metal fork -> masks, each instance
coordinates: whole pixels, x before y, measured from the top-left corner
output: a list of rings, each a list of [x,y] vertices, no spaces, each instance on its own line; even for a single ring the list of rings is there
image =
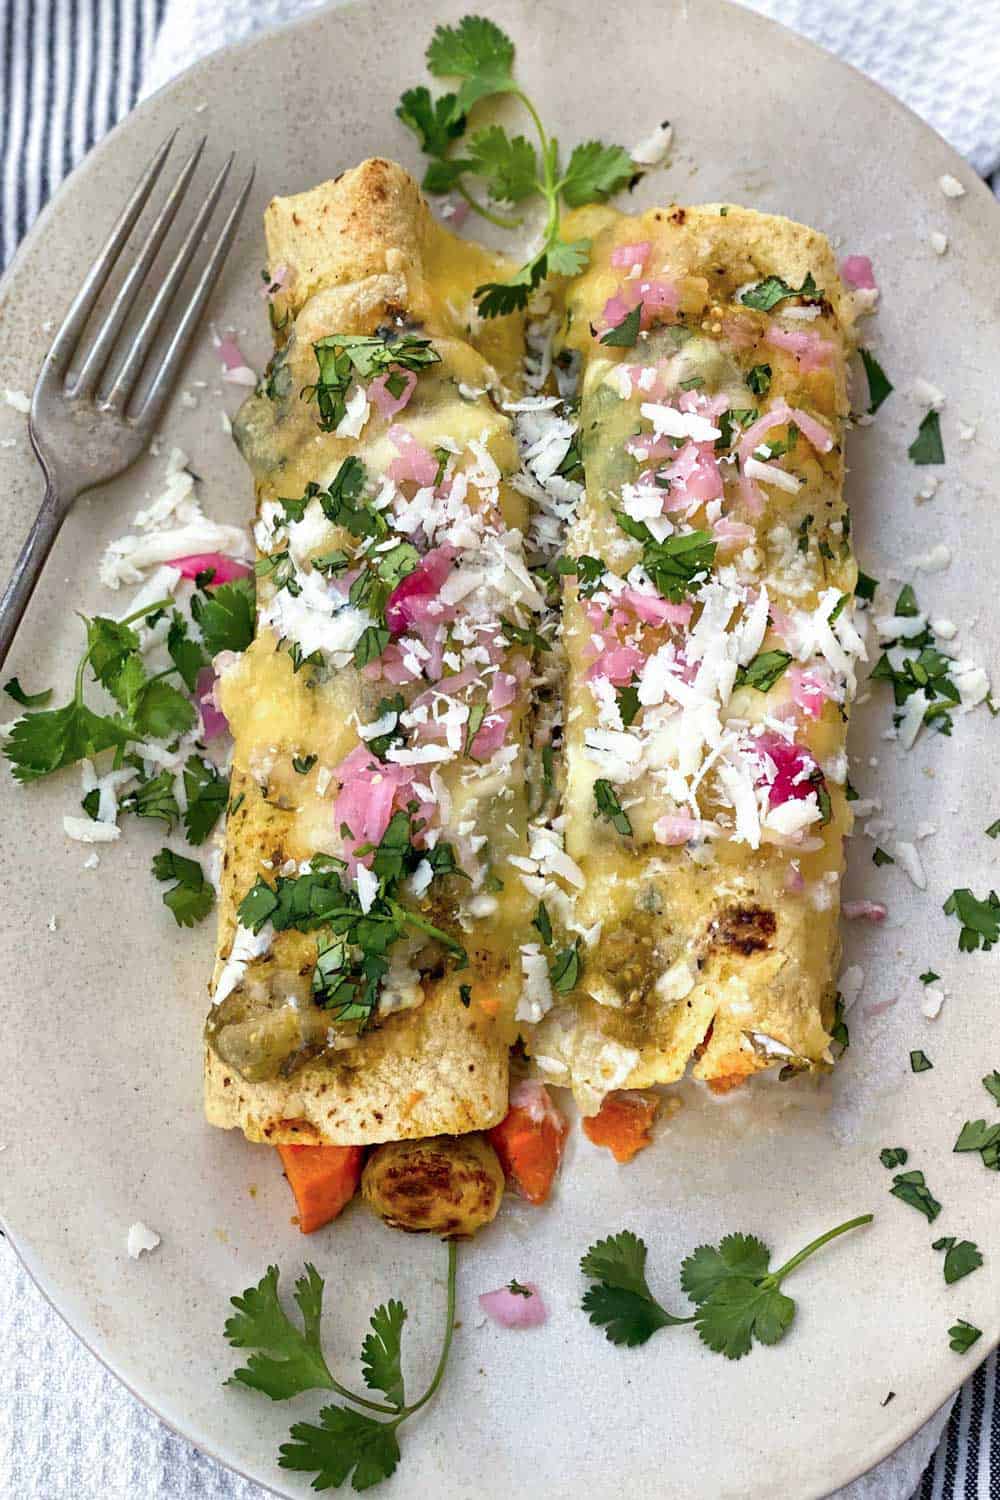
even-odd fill
[[[78,495],[113,478],[130,466],[146,448],[181,364],[183,355],[231,247],[254,178],[253,168],[228,213],[190,296],[181,304],[175,293],[192,263],[235,159],[232,153],[210,187],[135,334],[115,358],[115,346],[160,247],[183,200],[205,144],[204,137],[189,156],[139,248],[110,307],[88,348],[81,347],[83,333],[96,303],[129,238],[168,157],[176,131],[160,147],[130,197],[73,302],[43,364],[32,396],[28,433],[46,480],[44,500],[0,602],[0,668],[3,663],[62,523]],[[168,344],[138,400],[136,394],[156,338],[169,311]]]

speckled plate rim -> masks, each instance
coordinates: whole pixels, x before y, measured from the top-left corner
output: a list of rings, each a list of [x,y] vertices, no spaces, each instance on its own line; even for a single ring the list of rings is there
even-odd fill
[[[0,281],[0,310],[11,282],[44,239],[52,217],[84,188],[92,167],[116,153],[149,109],[176,94],[192,91],[202,70],[223,60],[235,67],[243,55],[267,48],[275,38],[288,33],[337,26],[342,18],[378,8],[378,0],[351,0],[346,4],[316,11],[263,34],[233,45],[199,61],[140,104],[102,140],[61,185],[40,214]],[[66,1302],[72,1299],[48,1275],[45,1265],[17,1241],[19,1237],[0,1210],[0,1222],[19,1260],[47,1302],[93,1354],[139,1400],[176,1433],[236,1473],[253,1481],[269,1494],[298,1496],[301,1488],[275,1490],[264,1478],[250,1472],[222,1444],[219,1448],[205,1434],[174,1422],[166,1415],[155,1390],[143,1388],[130,1377],[124,1357],[102,1347],[100,1340],[82,1335]],[[967,163],[943,143],[912,111],[855,68],[770,19],[745,10],[727,0],[706,0],[732,25],[745,27],[748,35],[766,38],[767,46],[803,56],[820,57],[855,88],[877,94],[889,110],[917,122],[927,137],[948,152],[955,169],[968,181]],[[890,1438],[858,1454],[851,1467],[837,1474],[832,1488],[839,1488],[873,1468],[911,1438],[955,1393],[971,1373],[972,1366],[957,1365],[935,1389],[935,1399]],[[998,215],[996,227],[1000,229],[1000,211],[985,185],[970,187]],[[1000,1342],[999,1334],[984,1342],[982,1358]],[[811,1497],[832,1492],[810,1491]],[[66,282],[67,296],[74,289]]]

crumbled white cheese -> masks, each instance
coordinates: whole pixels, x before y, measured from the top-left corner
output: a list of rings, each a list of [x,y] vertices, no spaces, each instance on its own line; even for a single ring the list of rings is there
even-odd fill
[[[946,173],[939,177],[938,182],[939,188],[946,197],[955,199],[965,195],[966,190],[962,184],[951,174]]]
[[[365,865],[359,864],[356,872],[355,881],[359,901],[363,913],[367,914],[371,909],[373,903],[378,893],[379,885],[378,877]]]
[[[370,407],[364,387],[358,384],[352,384],[346,401],[344,414],[335,430],[335,435],[340,438],[359,438],[370,416]]]
[[[650,168],[659,166],[666,158],[670,150],[673,137],[673,128],[669,122],[664,121],[632,148],[629,154],[636,165]]]
[[[64,832],[70,838],[85,844],[111,843],[120,838],[121,830],[116,824],[96,821],[91,819],[65,815],[63,819]]]
[[[530,943],[520,947],[523,983],[515,1014],[515,1020],[537,1024],[552,1008],[553,998],[547,960],[538,943]]]
[[[930,237],[930,244],[937,255],[944,255],[948,248],[948,236],[944,233],[940,231],[932,231]]]
[[[950,565],[952,558],[951,548],[942,543],[938,543],[926,552],[908,559],[908,566],[924,572],[939,572],[944,570]]]
[[[796,475],[776,465],[762,462],[751,456],[743,465],[743,471],[747,478],[775,486],[788,493],[797,494],[801,487],[801,482]]]
[[[645,402],[640,409],[642,417],[651,422],[656,436],[664,435],[675,438],[691,438],[694,442],[713,441],[721,435],[721,430],[713,424],[711,420],[694,412],[682,412],[671,406],[659,403]]]
[[[214,1004],[218,1005],[233,991],[242,980],[249,963],[269,952],[275,932],[269,921],[257,935],[240,924],[236,928],[229,957],[220,973],[213,997]]]
[[[161,1237],[140,1220],[130,1226],[127,1237],[127,1252],[130,1258],[138,1259],[141,1254],[151,1252],[161,1244]]]
[[[944,393],[937,387],[919,376],[911,385],[909,394],[917,405],[936,411],[941,411],[945,405],[947,399]]]
[[[919,851],[913,843],[906,841],[896,843],[893,851],[897,864],[902,868],[916,888],[924,891],[927,887],[927,881]]]
[[[940,983],[931,983],[923,987],[921,998],[921,1010],[923,1015],[930,1020],[936,1019],[940,1012],[947,995],[946,989]]]

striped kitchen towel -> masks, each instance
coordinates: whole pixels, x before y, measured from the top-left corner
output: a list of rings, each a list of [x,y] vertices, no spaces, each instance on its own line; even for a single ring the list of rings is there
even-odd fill
[[[321,0],[0,0],[0,264],[6,264],[50,193],[136,100],[212,49],[314,8]],[[76,1341],[33,1286],[6,1244],[0,1241],[0,1387],[0,1498],[14,1500],[77,1500],[80,1495],[127,1500],[265,1500],[265,1491],[214,1464],[156,1421]],[[1000,191],[1000,0],[839,0],[743,0],[838,52],[903,98],[957,147]],[[941,1412],[892,1458],[841,1493],[838,1500],[1000,1500],[1000,1415],[995,1354],[968,1380],[948,1416]]]

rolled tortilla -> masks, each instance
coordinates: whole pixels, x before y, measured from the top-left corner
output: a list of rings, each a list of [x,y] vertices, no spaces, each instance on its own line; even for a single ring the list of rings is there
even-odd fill
[[[848,411],[845,364],[854,310],[825,237],[788,220],[725,205],[655,210],[635,219],[588,210],[565,232],[594,238],[590,268],[568,288],[564,342],[583,356],[581,430],[587,492],[569,536],[566,556],[601,560],[565,580],[564,639],[568,662],[562,789],[566,847],[580,878],[566,886],[577,928],[586,930],[579,985],[534,1028],[527,1044],[545,1078],[572,1086],[586,1113],[611,1089],[674,1082],[688,1069],[720,1091],[767,1067],[822,1068],[831,1061],[843,840],[850,829],[845,741],[856,659],[865,651],[853,621],[856,571],[843,492],[843,423]],[[683,536],[703,532],[702,569],[685,581]]]
[[[519,950],[531,920],[528,898],[508,863],[525,852],[524,728],[528,704],[526,651],[500,629],[500,615],[528,627],[537,594],[521,556],[526,503],[505,481],[518,459],[503,398],[517,387],[521,338],[516,317],[486,327],[475,343],[468,337],[473,288],[510,270],[498,257],[452,236],[433,220],[412,179],[394,164],[375,159],[310,192],[272,203],[266,218],[278,349],[262,390],[249,399],[236,424],[236,436],[257,480],[258,633],[248,652],[221,667],[220,695],[234,738],[232,792],[221,893],[213,1007],[206,1030],[206,1113],[211,1122],[265,1141],[359,1144],[488,1128],[506,1112],[510,1029],[522,983]],[[239,925],[237,909],[250,890],[302,878],[317,854],[350,861],[343,882],[368,900],[365,844],[379,842],[389,815],[409,808],[425,858],[398,896],[419,923],[391,948],[376,1007],[363,1030],[317,1002],[312,978],[325,932]],[[355,654],[362,629],[378,620],[365,603],[347,603],[347,581],[403,542],[437,561],[430,616],[394,630],[391,646],[359,666]],[[318,340],[339,336],[428,339],[435,360],[392,381],[379,404],[369,379],[352,377],[337,430],[322,431],[317,408]],[[363,461],[367,481],[358,503],[386,520],[389,535],[374,542],[333,521],[309,485],[328,490],[348,459]],[[430,860],[447,841],[463,874],[429,875]],[[466,948],[465,969],[425,930],[429,923]],[[372,813],[388,775],[397,778],[390,807]],[[348,822],[371,817],[378,826],[365,838]],[[398,693],[405,707],[386,716],[384,703]],[[405,406],[386,413],[412,380]]]

